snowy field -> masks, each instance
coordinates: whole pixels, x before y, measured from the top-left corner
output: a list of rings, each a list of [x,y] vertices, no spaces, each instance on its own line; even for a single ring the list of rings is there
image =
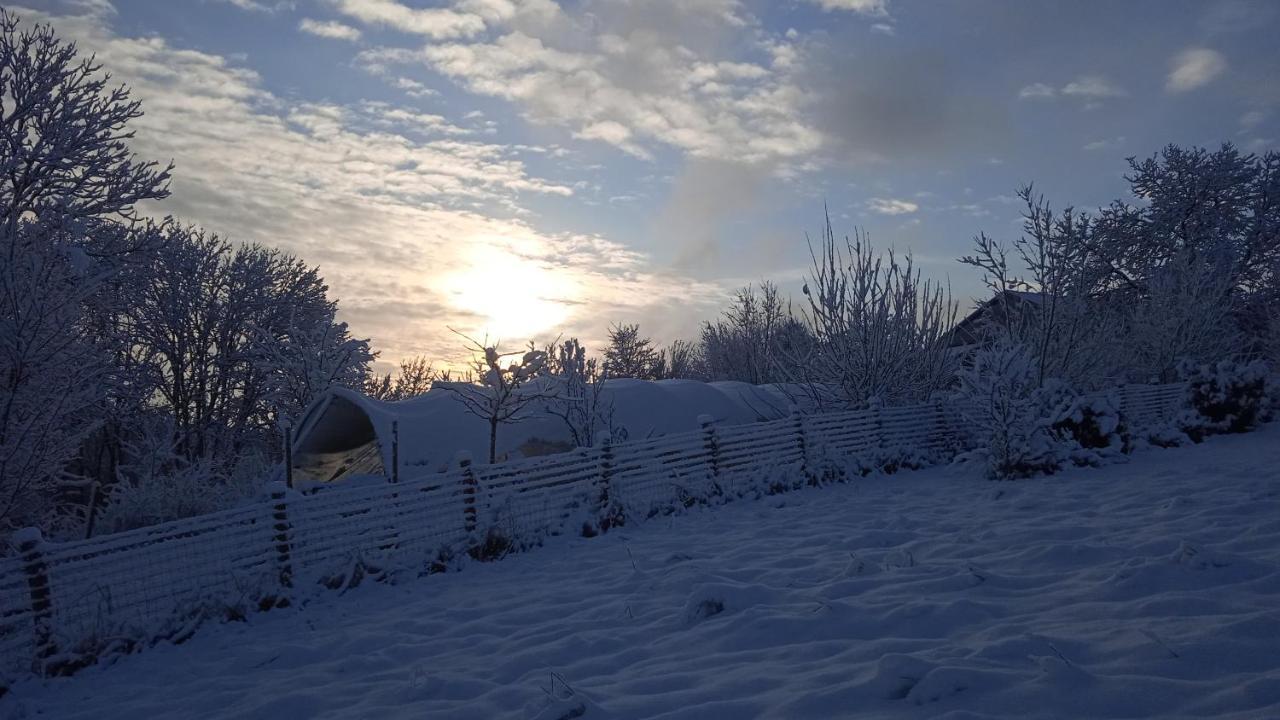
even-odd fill
[[[239,717],[256,718],[564,718],[719,718],[946,717],[951,718],[1280,717],[1280,428],[1271,426],[1254,435],[1216,438],[1199,447],[1142,452],[1129,464],[1013,483],[987,482],[970,469],[938,468],[698,511],[619,530],[600,539],[555,539],[544,549],[456,573],[320,596],[304,609],[253,616],[249,622],[206,627],[185,645],[160,647],[68,679],[21,684],[3,701],[8,717],[65,718]]]

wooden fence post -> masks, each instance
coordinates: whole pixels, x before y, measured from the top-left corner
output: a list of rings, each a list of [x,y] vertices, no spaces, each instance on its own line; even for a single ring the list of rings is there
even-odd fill
[[[293,428],[292,424],[285,424],[283,428],[284,440],[284,449],[286,484],[288,488],[294,487],[293,474],[293,454],[292,450],[293,440]]]
[[[797,408],[793,408],[791,412],[794,428],[794,432],[797,438],[800,455],[800,472],[806,483],[811,486],[818,485],[816,476],[810,474],[809,451],[809,445],[806,435],[806,425],[803,413]]]
[[[44,676],[46,669],[46,661],[57,653],[53,635],[52,596],[47,563],[43,551],[44,541],[38,528],[25,528],[14,533],[12,541],[20,555],[27,580],[33,619],[33,657],[32,670],[38,676]]]
[[[470,453],[465,451],[460,451],[455,458],[455,462],[461,474],[461,491],[463,498],[463,511],[464,531],[467,535],[470,542],[474,542],[478,524],[477,502],[478,488],[478,482],[472,466],[473,462]]]
[[[934,422],[934,431],[936,438],[936,450],[938,459],[942,457],[944,453],[944,449],[952,446],[949,430],[942,399],[936,396],[932,399]]]
[[[702,429],[704,436],[704,446],[708,456],[708,463],[710,467],[714,488],[723,494],[723,489],[718,485],[721,473],[719,459],[719,446],[713,416],[703,414],[698,416],[697,420]]]
[[[398,420],[393,420],[392,425],[392,472],[391,483],[399,483],[399,466],[400,468],[399,454]]]
[[[615,463],[612,439],[607,437],[602,443],[599,450],[599,478],[598,483],[599,493],[598,497],[600,526],[602,532],[614,527],[623,525],[625,521],[624,515],[620,505],[615,504],[612,485]]]
[[[869,399],[869,406],[872,413],[875,439],[873,456],[873,462],[876,469],[880,469],[885,465],[888,458],[888,450],[885,446],[883,427],[882,406],[882,400],[876,396]]]
[[[276,557],[280,587],[287,596],[293,585],[293,564],[291,554],[291,526],[288,515],[287,500],[288,488],[285,484],[278,482],[269,483],[267,487],[272,508],[272,523],[273,541]]]

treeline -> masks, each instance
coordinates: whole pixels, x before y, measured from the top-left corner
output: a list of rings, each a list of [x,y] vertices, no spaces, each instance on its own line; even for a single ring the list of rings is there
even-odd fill
[[[1019,425],[1043,426],[1043,404],[1113,383],[1177,379],[1223,357],[1276,360],[1280,339],[1280,153],[1246,154],[1228,144],[1216,150],[1170,146],[1153,158],[1128,161],[1132,197],[1092,212],[1054,208],[1030,187],[1024,189],[1025,231],[1009,244],[980,234],[963,263],[981,271],[991,292],[978,315],[956,326],[958,306],[947,289],[923,278],[910,258],[876,252],[865,236],[837,237],[828,219],[810,247],[811,265],[795,305],[768,281],[739,291],[719,317],[704,323],[697,338],[661,346],[632,324],[613,324],[605,348],[589,349],[573,338],[509,353],[463,338],[474,359],[464,372],[438,372],[427,357],[405,360],[394,374],[373,375],[370,343],[351,336],[315,267],[272,248],[234,244],[173,218],[156,220],[137,211],[139,203],[166,198],[172,169],[133,156],[128,125],[142,113],[139,104],[45,25],[22,30],[16,18],[0,9],[0,467],[0,531],[33,524],[61,537],[129,527],[214,509],[254,492],[278,462],[282,427],[324,389],[341,384],[383,399],[408,399],[439,385],[491,425],[490,459],[498,426],[518,420],[531,398],[549,399],[577,445],[591,445],[613,429],[600,390],[606,378],[727,380],[786,384],[823,409],[916,402],[957,390],[1001,401],[999,417],[979,418],[986,442],[1007,455],[1040,442]]]
[[[110,508],[99,522],[127,525],[151,521],[156,493],[164,496],[165,513],[191,514],[219,506],[261,480],[277,457],[280,418],[293,417],[318,391],[335,383],[361,385],[373,356],[367,342],[351,338],[315,268],[278,250],[254,245],[236,245],[172,218],[155,220],[138,213],[137,204],[166,198],[172,168],[139,159],[128,149],[129,123],[142,114],[127,88],[111,86],[92,58],[83,58],[46,25],[22,29],[16,17],[0,9],[0,320],[0,529],[36,525],[59,537],[85,534],[91,507]],[[146,503],[130,490],[141,486],[152,492]]]

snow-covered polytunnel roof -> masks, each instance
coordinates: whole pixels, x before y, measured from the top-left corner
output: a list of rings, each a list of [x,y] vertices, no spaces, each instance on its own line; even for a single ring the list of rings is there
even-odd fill
[[[455,393],[438,386],[418,397],[392,402],[377,400],[346,388],[331,388],[306,409],[294,435],[294,475],[308,481],[326,482],[354,475],[383,475],[391,467],[393,423],[399,438],[398,456],[402,478],[443,469],[462,451],[467,451],[480,463],[488,458],[488,421],[467,412]],[[802,387],[685,380],[648,381],[629,379],[605,380],[601,393],[602,405],[612,404],[612,422],[616,437],[634,440],[698,429],[700,416],[709,415],[717,425],[732,425],[777,419],[797,408],[808,412],[811,404]],[[547,454],[572,449],[571,433],[563,420],[547,412],[546,401],[539,400],[524,413],[524,421],[499,426],[496,447],[498,461]],[[597,426],[598,435],[607,430]]]

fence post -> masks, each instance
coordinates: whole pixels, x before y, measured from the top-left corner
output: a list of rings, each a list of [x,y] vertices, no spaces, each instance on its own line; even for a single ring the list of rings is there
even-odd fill
[[[879,470],[885,465],[888,457],[888,450],[885,446],[883,429],[882,402],[880,396],[873,396],[869,401],[869,408],[872,413],[875,443],[872,457],[875,468]]]
[[[620,507],[615,507],[612,486],[615,464],[611,438],[606,438],[601,444],[599,452],[599,494],[598,501],[599,505],[600,531],[606,531],[612,527],[623,525],[625,521]]]
[[[39,676],[45,675],[46,661],[57,653],[53,637],[52,596],[47,563],[43,551],[44,541],[38,528],[26,528],[13,533],[12,540],[21,557],[30,597],[33,623],[33,656],[32,671]]]
[[[937,458],[942,458],[945,453],[945,449],[951,445],[948,425],[942,400],[940,397],[935,396],[932,400],[934,421],[934,430],[936,447],[934,449]]]
[[[398,420],[393,420],[392,425],[392,472],[391,483],[399,483],[399,467],[400,469],[399,454]]]
[[[806,435],[806,425],[803,413],[797,408],[792,408],[791,414],[794,427],[794,432],[797,438],[800,455],[800,471],[802,476],[807,484],[813,486],[817,486],[817,477],[810,475],[809,450],[809,445]]]
[[[704,446],[709,458],[708,462],[715,487],[719,487],[720,470],[719,463],[719,446],[713,416],[704,414],[698,416],[697,420],[702,429],[704,436]]]
[[[477,502],[478,488],[478,482],[472,466],[473,462],[470,453],[465,451],[460,451],[455,457],[455,462],[461,474],[461,479],[463,502],[463,510],[464,530],[468,537],[468,542],[474,542],[478,524]]]
[[[285,424],[283,428],[284,442],[285,474],[287,487],[291,488],[294,487],[293,474],[293,454],[292,450],[293,440],[293,428],[292,424]]]
[[[293,564],[291,554],[291,525],[289,521],[287,503],[288,486],[277,481],[268,484],[269,499],[272,507],[272,522],[273,540],[279,576],[280,587],[286,594],[285,600],[287,605],[287,596],[293,585]]]

